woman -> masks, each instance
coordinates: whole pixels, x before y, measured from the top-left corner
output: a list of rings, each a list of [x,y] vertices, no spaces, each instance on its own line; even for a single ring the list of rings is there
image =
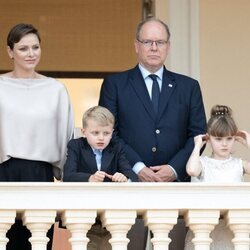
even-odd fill
[[[24,181],[53,182],[54,178],[61,179],[62,168],[65,160],[67,143],[72,136],[74,128],[72,110],[69,97],[66,88],[59,82],[54,79],[42,75],[36,72],[36,67],[40,60],[41,54],[40,37],[36,28],[29,24],[18,24],[11,29],[7,38],[7,48],[8,54],[13,63],[13,70],[0,76],[0,177],[0,181],[15,181],[19,182]],[[24,250],[31,249],[31,246],[27,239],[31,236],[29,232],[25,227],[25,233],[20,221],[18,221],[10,230],[6,236],[11,240],[7,245],[7,249]],[[15,232],[16,228],[21,229],[25,236],[19,232]]]

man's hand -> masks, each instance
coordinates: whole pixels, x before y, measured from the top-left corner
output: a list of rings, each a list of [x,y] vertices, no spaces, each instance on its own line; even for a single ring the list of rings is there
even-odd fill
[[[144,167],[140,172],[139,170],[138,177],[140,182],[159,182],[161,181],[160,177],[156,176],[156,173],[151,169],[147,167]]]
[[[175,180],[176,180],[176,178],[175,174],[172,169],[172,168],[167,165],[161,165],[159,166],[154,166],[150,167],[151,170],[155,172],[155,177],[156,175],[158,179],[161,179],[158,181],[163,182],[171,182]]]

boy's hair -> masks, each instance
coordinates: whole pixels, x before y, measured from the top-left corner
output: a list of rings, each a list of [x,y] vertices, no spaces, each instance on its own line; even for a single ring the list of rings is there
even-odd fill
[[[85,128],[87,127],[87,123],[89,119],[93,119],[94,120],[101,126],[107,126],[111,124],[113,127],[114,125],[115,119],[113,115],[108,109],[101,106],[95,106],[93,107],[88,109],[84,114],[82,120],[82,127]]]
[[[208,122],[208,134],[216,137],[235,136],[238,130],[237,126],[232,116],[232,111],[230,107],[223,105],[215,105],[211,110],[211,116]]]

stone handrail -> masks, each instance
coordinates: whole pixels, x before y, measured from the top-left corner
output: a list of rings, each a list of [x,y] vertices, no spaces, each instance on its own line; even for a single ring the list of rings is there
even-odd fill
[[[13,223],[16,217],[22,218],[23,222],[32,233],[30,240],[33,250],[46,250],[47,241],[46,232],[55,221],[60,219],[71,233],[70,242],[73,250],[85,250],[89,239],[85,235],[95,221],[95,217],[99,216],[104,226],[111,232],[112,238],[110,242],[113,250],[126,250],[128,242],[127,233],[134,223],[137,216],[142,216],[144,222],[153,233],[152,242],[155,250],[167,250],[170,241],[168,234],[177,222],[178,217],[183,217],[187,225],[193,230],[195,237],[193,241],[197,250],[208,250],[211,240],[208,236],[222,215],[235,235],[233,241],[236,250],[249,250],[250,241],[249,237],[250,229],[250,184],[246,183],[234,184],[175,183],[62,183],[58,182],[52,183],[11,183],[1,182],[0,187],[0,250],[4,250],[8,241],[6,233]]]

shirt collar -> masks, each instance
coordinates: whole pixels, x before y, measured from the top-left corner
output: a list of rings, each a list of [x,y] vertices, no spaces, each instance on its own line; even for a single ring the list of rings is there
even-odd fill
[[[94,154],[99,154],[100,153],[101,155],[103,150],[99,149],[94,149],[96,148],[91,147]]]
[[[138,65],[141,72],[144,80],[151,74],[153,73],[150,72],[144,67],[140,64]],[[154,74],[158,76],[161,81],[163,77],[163,68],[164,70],[163,65],[159,70],[154,73]]]

